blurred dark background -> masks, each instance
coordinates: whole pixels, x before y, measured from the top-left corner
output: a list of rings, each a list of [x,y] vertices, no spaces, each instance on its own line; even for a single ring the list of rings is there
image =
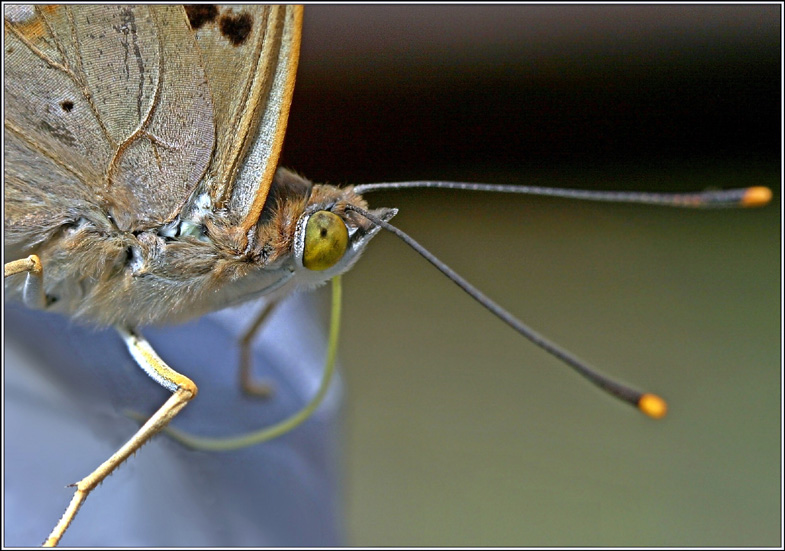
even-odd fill
[[[529,6],[308,6],[299,73],[283,162],[317,180],[368,181],[378,177],[414,178],[452,167],[448,176],[468,178],[479,168],[529,171],[608,167],[617,170],[688,163],[692,166],[712,166],[716,161],[777,164],[780,156],[780,88],[779,7],[774,5],[608,6]]]
[[[658,424],[605,397],[482,310],[412,252],[387,235],[379,236],[346,280],[346,311],[341,353],[347,385],[344,495],[349,543],[356,545],[731,545],[781,545],[781,299],[780,295],[781,19],[780,5],[307,6],[299,73],[282,162],[314,180],[337,184],[416,179],[443,179],[610,189],[679,190],[765,185],[775,188],[775,204],[760,210],[691,211],[428,191],[369,195],[372,205],[401,207],[395,222],[516,315],[607,373],[668,398],[670,415]]]

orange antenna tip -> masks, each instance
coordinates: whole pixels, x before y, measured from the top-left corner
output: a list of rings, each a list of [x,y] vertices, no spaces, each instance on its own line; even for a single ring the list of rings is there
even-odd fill
[[[637,406],[639,410],[651,418],[656,419],[661,419],[667,414],[667,404],[664,399],[654,394],[647,393],[642,395],[638,401]]]
[[[768,187],[760,186],[755,186],[747,189],[744,194],[741,201],[741,205],[745,207],[758,207],[763,206],[769,203],[772,197],[772,192]]]

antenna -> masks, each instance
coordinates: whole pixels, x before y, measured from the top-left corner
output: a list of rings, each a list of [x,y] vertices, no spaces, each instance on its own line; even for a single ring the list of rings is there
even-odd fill
[[[757,186],[725,190],[717,190],[689,193],[664,193],[600,191],[557,188],[536,186],[522,186],[442,181],[412,181],[402,182],[362,184],[354,187],[355,193],[363,195],[374,191],[431,188],[506,193],[555,197],[602,202],[631,203],[690,208],[711,208],[758,207],[767,205],[773,196],[771,190],[764,186]]]
[[[354,191],[359,194],[382,190],[393,190],[419,188],[432,188],[527,194],[609,202],[623,202],[697,208],[738,207],[756,207],[766,205],[772,197],[771,189],[760,186],[738,189],[692,193],[661,193],[592,191],[539,187],[431,181],[366,184],[354,187]],[[641,392],[605,376],[586,362],[539,334],[481,292],[402,230],[358,207],[347,205],[346,209],[356,212],[378,226],[396,235],[492,313],[532,342],[565,363],[578,373],[609,394],[634,406],[651,418],[660,419],[667,413],[667,405],[664,399],[655,394]]]

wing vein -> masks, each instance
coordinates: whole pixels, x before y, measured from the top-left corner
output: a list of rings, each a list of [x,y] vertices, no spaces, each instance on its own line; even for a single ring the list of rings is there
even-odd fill
[[[153,96],[146,113],[134,131],[117,146],[108,167],[105,178],[105,185],[108,190],[113,184],[114,176],[119,169],[119,164],[118,160],[126,149],[134,142],[141,137],[147,137],[154,146],[161,142],[153,135],[146,131],[154,115],[160,100],[164,77],[164,62],[158,63],[158,76]],[[164,48],[161,39],[164,30],[160,29],[156,34],[159,51],[159,59],[161,59]],[[155,19],[155,25],[158,26],[158,21]]]

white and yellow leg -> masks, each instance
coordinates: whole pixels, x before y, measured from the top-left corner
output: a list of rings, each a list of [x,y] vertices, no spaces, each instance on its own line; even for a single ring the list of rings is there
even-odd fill
[[[8,277],[16,274],[23,273],[27,274],[22,298],[25,305],[33,309],[41,309],[45,307],[47,303],[43,285],[43,269],[41,261],[37,255],[30,255],[29,257],[4,264],[4,277]]]
[[[139,430],[122,447],[90,474],[75,484],[76,491],[65,512],[45,542],[43,546],[56,546],[60,540],[90,492],[131,455],[153,436],[162,430],[198,392],[196,385],[188,378],[176,372],[163,361],[147,341],[135,330],[118,327],[117,329],[137,363],[158,383],[174,393]]]

